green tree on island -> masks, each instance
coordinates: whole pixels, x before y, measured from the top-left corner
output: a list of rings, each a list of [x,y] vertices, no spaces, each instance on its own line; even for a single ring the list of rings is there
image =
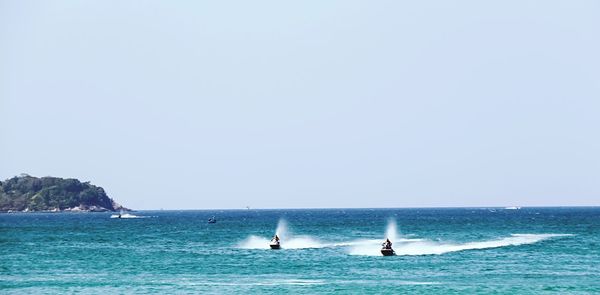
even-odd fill
[[[40,178],[24,174],[0,182],[0,211],[93,211],[105,211],[128,210],[117,203],[107,195],[103,188],[93,185],[88,182],[81,182],[76,179],[66,179],[55,177],[44,177]]]

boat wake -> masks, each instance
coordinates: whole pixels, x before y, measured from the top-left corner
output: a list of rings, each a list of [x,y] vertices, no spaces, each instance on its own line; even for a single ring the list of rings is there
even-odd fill
[[[277,227],[276,234],[281,238],[281,249],[337,248],[338,247],[345,248],[350,255],[381,256],[381,244],[388,237],[393,243],[393,248],[396,255],[408,256],[413,255],[438,255],[458,251],[488,249],[494,248],[532,244],[549,239],[568,236],[573,236],[570,234],[513,234],[509,236],[495,239],[460,243],[435,241],[421,238],[414,238],[409,235],[399,235],[395,220],[391,219],[388,223],[385,236],[378,239],[362,239],[349,241],[330,243],[323,242],[310,236],[295,236],[289,232],[285,220],[280,220]],[[239,243],[237,247],[243,249],[270,249],[269,244],[270,240],[269,238],[252,235]]]
[[[125,219],[130,219],[143,218],[147,218],[150,216],[139,216],[127,213],[123,213],[125,214],[114,214],[110,216],[110,218]]]
[[[311,237],[307,236],[293,236],[288,229],[286,221],[280,218],[275,234],[281,239],[281,249],[295,249],[318,248],[326,247],[326,245]],[[271,239],[252,235],[238,244],[238,247],[244,249],[270,249],[269,243]]]
[[[511,236],[492,240],[462,243],[448,243],[419,239],[414,240],[406,239],[398,241],[393,245],[396,255],[438,255],[450,252],[469,250],[488,249],[509,246],[514,246],[530,244],[557,237],[570,236],[563,234],[513,234]],[[367,240],[349,248],[349,254],[354,255],[381,256],[380,249],[380,241]]]
[[[389,221],[385,236],[394,242],[393,247],[396,255],[438,255],[451,252],[469,250],[488,249],[509,246],[516,246],[536,243],[545,240],[558,237],[571,236],[570,234],[513,234],[507,237],[483,241],[460,243],[439,242],[425,239],[412,239],[396,238],[401,235],[397,233],[395,221],[391,220]],[[354,255],[381,256],[380,249],[381,240],[360,240],[349,246],[349,254]]]
[[[286,240],[281,241],[281,249],[298,249],[317,248],[321,248],[325,247],[325,245],[310,237],[304,236],[299,236]],[[271,240],[263,237],[254,236],[250,236],[238,244],[238,248],[245,249],[270,249],[269,242]]]

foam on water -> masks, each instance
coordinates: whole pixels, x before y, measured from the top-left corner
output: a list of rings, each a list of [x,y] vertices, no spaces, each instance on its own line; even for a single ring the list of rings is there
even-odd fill
[[[281,241],[281,249],[294,249],[317,248],[327,247],[328,245],[320,242],[316,239],[309,236],[294,236],[288,229],[286,220],[280,219],[275,232],[279,237]],[[270,249],[269,243],[271,239],[252,235],[247,238],[238,244],[238,247],[244,249]]]
[[[467,250],[486,249],[510,246],[515,246],[536,243],[548,239],[556,237],[571,236],[567,234],[512,234],[511,236],[491,240],[483,241],[460,243],[446,243],[423,239],[411,239],[395,238],[399,236],[397,232],[395,223],[392,219],[388,224],[386,232],[386,237],[388,237],[394,242],[393,247],[396,255],[437,255],[452,252]],[[355,244],[349,244],[349,254],[354,255],[381,256],[380,249],[381,240],[360,240],[353,243]]]
[[[307,236],[299,236],[291,237],[289,235],[287,240],[281,240],[281,249],[296,249],[317,248],[321,248],[326,247],[329,245],[321,243],[315,239],[311,237]],[[270,249],[269,243],[270,239],[262,237],[252,235],[247,238],[239,243],[237,247],[244,249]]]
[[[125,214],[114,214],[110,216],[110,218],[123,219],[129,219],[144,218],[148,218],[151,216],[140,216],[127,213],[123,213]]]
[[[555,237],[566,236],[561,234],[514,234],[508,237],[507,237],[484,241],[461,243],[445,243],[429,241],[425,241],[403,244],[402,243],[397,247],[395,249],[397,255],[418,255],[441,254],[458,251],[469,250],[484,249],[531,244]]]
[[[429,240],[405,241],[395,243],[393,247],[397,255],[437,255],[452,252],[467,250],[486,249],[510,246],[515,246],[535,243],[555,237],[568,236],[563,234],[514,234],[508,237],[484,241],[461,243],[449,243],[437,242]],[[350,248],[350,254],[357,255],[381,256],[379,244],[364,244]]]
[[[295,236],[289,230],[286,221],[281,219],[278,223],[275,233],[281,238],[281,248],[286,249],[299,249],[316,248],[339,247],[348,247],[350,255],[381,256],[381,243],[388,237],[392,242],[396,255],[437,255],[452,252],[467,250],[486,249],[509,246],[515,246],[535,243],[551,238],[565,236],[570,236],[567,234],[513,234],[508,237],[503,237],[490,240],[460,243],[442,242],[419,238],[402,237],[398,231],[395,219],[389,219],[386,229],[385,236],[381,239],[362,239],[344,242],[326,243],[320,241],[310,236]],[[270,239],[268,238],[252,235],[239,243],[238,247],[244,249],[270,249],[269,245]]]
[[[247,238],[239,243],[237,247],[244,249],[269,249],[269,239],[253,235],[252,235]]]

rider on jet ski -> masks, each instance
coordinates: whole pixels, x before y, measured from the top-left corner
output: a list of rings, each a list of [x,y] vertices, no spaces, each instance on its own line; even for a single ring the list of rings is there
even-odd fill
[[[392,243],[389,239],[388,237],[385,242],[382,245],[384,250],[385,249],[392,249]]]

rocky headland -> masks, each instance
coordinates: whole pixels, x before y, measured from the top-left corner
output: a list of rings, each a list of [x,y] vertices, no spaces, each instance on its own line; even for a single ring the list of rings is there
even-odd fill
[[[65,179],[56,177],[35,177],[25,174],[18,176],[0,182],[0,212],[95,212],[129,210],[116,202],[106,194],[105,190],[101,187],[93,185],[88,182],[82,182],[76,179],[69,178]]]

